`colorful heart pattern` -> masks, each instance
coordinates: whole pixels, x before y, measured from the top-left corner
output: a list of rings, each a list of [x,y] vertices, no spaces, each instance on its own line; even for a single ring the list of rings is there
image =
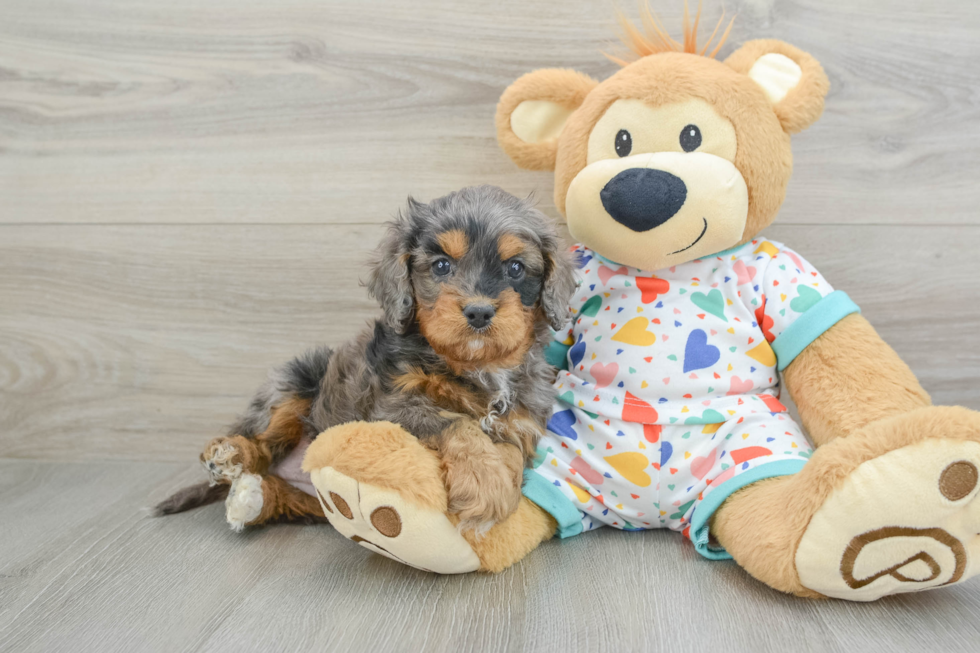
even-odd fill
[[[695,329],[690,333],[685,347],[683,371],[686,373],[695,370],[712,367],[720,358],[721,354],[719,348],[707,343],[707,336],[706,332],[700,329]]]
[[[816,289],[803,285],[797,286],[797,295],[790,303],[790,308],[797,313],[804,313],[818,303],[823,297]]]
[[[651,273],[611,263],[578,245],[578,292],[572,301],[573,324],[555,337],[570,346],[567,357],[568,369],[560,372],[555,383],[556,403],[532,473],[541,475],[580,510],[585,530],[607,525],[628,530],[666,527],[690,534],[691,519],[704,497],[743,472],[779,459],[804,463],[811,447],[779,401],[778,341],[781,334],[834,290],[803,258],[778,243],[760,239],[730,251]]]
[[[755,277],[758,268],[747,266],[743,260],[739,259],[733,264],[732,268],[736,275],[737,275],[738,285],[743,285],[751,282]]]
[[[601,388],[606,387],[613,383],[619,370],[618,364],[614,362],[606,364],[598,362],[593,364],[590,369],[590,373],[595,380],[595,388]]]
[[[725,301],[721,292],[717,289],[713,289],[706,295],[700,292],[691,293],[690,299],[696,306],[726,322],[728,321],[725,315]]]
[[[636,286],[641,292],[641,297],[640,299],[642,304],[649,304],[654,302],[660,295],[669,291],[670,287],[669,281],[656,277],[635,277]]]
[[[575,317],[568,330],[557,335],[559,341],[573,343],[567,354],[569,378],[563,392],[572,392],[570,404],[596,414],[622,416],[627,393],[656,408],[662,420],[686,423],[704,402],[723,413],[742,395],[778,394],[777,352],[772,344],[801,314],[796,309],[811,309],[833,289],[799,255],[773,241],[756,240],[722,256],[708,257],[651,274],[608,262],[586,248],[578,247],[575,254],[586,263],[578,273],[578,292],[570,308]]]
[[[602,305],[602,299],[600,295],[594,295],[580,308],[580,315],[594,317],[597,315]]]
[[[647,330],[649,323],[649,319],[642,317],[637,317],[630,320],[612,336],[612,340],[623,343],[640,347],[648,347],[656,342],[657,338],[655,334]]]
[[[651,477],[645,471],[649,464],[648,460],[642,453],[636,452],[626,452],[606,457],[603,459],[625,479],[634,485],[640,487],[648,487],[651,483]]]

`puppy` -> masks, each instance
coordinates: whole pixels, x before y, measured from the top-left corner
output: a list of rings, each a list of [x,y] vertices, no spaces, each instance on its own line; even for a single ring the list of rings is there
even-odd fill
[[[506,518],[519,504],[523,470],[534,459],[537,442],[550,413],[554,372],[542,355],[552,327],[559,330],[568,319],[568,303],[575,288],[570,257],[549,219],[529,204],[493,186],[465,188],[424,205],[409,198],[407,211],[389,224],[372,266],[368,288],[384,309],[383,317],[373,322],[359,337],[336,349],[316,348],[275,370],[227,436],[212,440],[200,456],[211,482],[184,489],[157,506],[158,515],[179,512],[226,497],[226,516],[233,529],[275,521],[324,520],[318,501],[277,474],[286,458],[300,460],[302,447],[324,430],[346,422],[387,420],[399,424],[440,455],[446,479],[451,511],[459,516],[461,527],[481,531]]]

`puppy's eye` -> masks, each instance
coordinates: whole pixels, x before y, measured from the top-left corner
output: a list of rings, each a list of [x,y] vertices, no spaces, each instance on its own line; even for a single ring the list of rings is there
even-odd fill
[[[433,273],[437,276],[445,276],[449,274],[452,268],[451,264],[448,260],[444,259],[440,259],[432,263],[432,269]]]
[[[699,129],[696,125],[690,124],[683,128],[680,134],[679,140],[682,148],[685,152],[691,152],[697,149],[702,144],[702,136]]]
[[[519,261],[513,261],[508,264],[507,269],[508,276],[512,279],[517,279],[521,278],[524,274],[525,269],[524,264]]]
[[[623,129],[617,133],[615,140],[615,149],[618,156],[623,157],[629,155],[632,149],[632,140],[631,135],[627,130]]]

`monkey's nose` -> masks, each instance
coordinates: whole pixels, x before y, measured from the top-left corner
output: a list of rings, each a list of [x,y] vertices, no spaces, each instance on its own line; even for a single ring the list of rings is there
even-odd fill
[[[463,313],[472,329],[481,329],[490,324],[495,314],[495,309],[491,306],[487,304],[470,304],[463,309]]]
[[[622,171],[612,178],[600,192],[600,198],[604,208],[613,219],[635,232],[644,232],[661,225],[674,216],[685,203],[687,192],[686,185],[682,179],[666,171],[646,168],[633,168]]]

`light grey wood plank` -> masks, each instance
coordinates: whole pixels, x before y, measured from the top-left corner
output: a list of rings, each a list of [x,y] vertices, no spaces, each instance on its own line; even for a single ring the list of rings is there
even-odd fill
[[[0,38],[0,221],[23,223],[239,222],[375,223],[391,213],[409,192],[427,199],[468,184],[490,182],[522,195],[534,191],[553,215],[551,175],[518,171],[497,148],[493,128],[493,108],[503,89],[519,75],[542,66],[574,67],[603,78],[616,70],[599,52],[615,47],[613,10],[606,0],[572,3],[537,0],[392,2],[216,0],[207,3],[179,0],[162,5],[153,1],[4,0]],[[980,83],[980,4],[874,0],[857,6],[849,0],[743,0],[727,3],[739,15],[725,54],[749,38],[777,37],[799,45],[821,59],[834,83],[823,120],[795,139],[796,172],[781,222],[804,224],[978,224],[980,121],[976,89]],[[656,3],[666,25],[679,34],[681,2]],[[706,25],[718,15],[720,3],[706,3]]]
[[[205,440],[219,432],[245,404],[269,368],[317,343],[337,344],[354,335],[378,310],[357,281],[364,276],[368,252],[378,237],[379,227],[281,226],[23,226],[0,227],[0,390],[0,456],[49,459],[193,460]],[[956,403],[980,410],[980,307],[974,302],[980,270],[980,227],[865,226],[825,228],[787,225],[770,229],[770,236],[793,246],[819,268],[835,287],[848,291],[867,316],[919,376],[937,403]]]
[[[609,529],[543,545],[517,566],[498,575],[435,576],[407,568],[351,544],[327,526],[275,526],[238,535],[226,529],[220,504],[166,519],[147,518],[141,507],[197,475],[184,465],[157,463],[103,463],[75,464],[0,460],[0,547],[0,651],[27,653],[38,651],[322,651],[327,650],[616,652],[629,651],[896,650],[972,651],[980,633],[975,617],[980,605],[980,584],[975,580],[961,586],[869,604],[799,600],[771,591],[748,577],[732,563],[712,563],[699,558],[681,536],[667,532],[625,533]]]

